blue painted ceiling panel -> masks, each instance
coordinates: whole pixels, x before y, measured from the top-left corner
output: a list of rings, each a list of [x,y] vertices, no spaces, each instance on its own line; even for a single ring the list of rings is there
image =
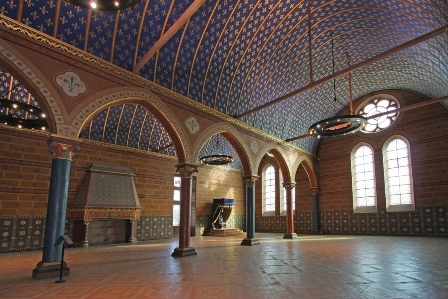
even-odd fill
[[[208,0],[159,48],[138,73],[145,78],[226,114],[235,116],[270,102],[309,83],[333,74],[330,32],[334,32],[335,58],[335,72],[347,68],[347,54],[354,65],[440,27],[448,23],[448,4],[441,0],[391,0],[379,1],[361,0],[357,1],[307,0]],[[62,1],[59,7],[56,1],[25,1],[20,12],[17,0],[11,0],[2,9],[2,13],[14,19],[21,13],[21,22],[52,36],[54,28],[58,28],[55,37],[130,71],[176,22],[194,0],[143,0],[133,7],[119,12],[99,12],[73,6]],[[356,99],[370,92],[387,88],[401,88],[421,93],[429,97],[446,96],[448,88],[448,33],[436,37],[353,73],[353,94]],[[239,118],[244,122],[284,139],[305,134],[309,125],[323,118],[337,115],[348,103],[347,77],[337,79],[337,95],[342,104],[332,105],[333,90],[331,81],[262,110]],[[143,115],[140,107],[136,110],[123,109],[116,106],[101,114],[103,119],[93,120],[89,134],[90,138],[137,148],[155,150],[170,154],[175,152],[166,138],[166,133],[151,115]],[[299,140],[292,143],[306,150],[315,151],[319,142],[311,140]],[[132,122],[115,127],[111,122],[121,119]],[[310,28],[311,44],[307,34]]]

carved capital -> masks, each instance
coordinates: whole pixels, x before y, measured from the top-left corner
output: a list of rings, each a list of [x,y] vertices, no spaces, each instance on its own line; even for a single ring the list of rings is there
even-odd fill
[[[311,189],[313,196],[316,195],[318,195],[318,188],[311,188]]]
[[[191,178],[193,174],[193,173],[198,172],[197,167],[199,167],[195,164],[183,163],[181,163],[176,165],[177,170],[180,174],[182,178]]]
[[[257,176],[247,176],[243,177],[243,178],[246,184],[246,187],[254,187],[256,182],[258,181],[259,177]]]
[[[80,141],[76,139],[71,139],[57,136],[53,135],[47,140],[48,146],[48,150],[51,154],[53,159],[59,159],[72,160],[75,151],[79,151],[80,147]]]
[[[284,182],[283,185],[284,188],[288,190],[292,190],[294,187],[295,189],[296,183],[294,182]]]

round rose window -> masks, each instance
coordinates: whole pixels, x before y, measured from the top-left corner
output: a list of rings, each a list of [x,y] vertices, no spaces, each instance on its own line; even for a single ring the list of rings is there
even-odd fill
[[[367,102],[367,103],[357,112],[367,118],[367,123],[365,127],[360,131],[370,133],[380,132],[389,127],[396,119],[398,115],[398,111],[394,111],[400,107],[398,101],[388,98],[379,97]],[[382,114],[377,117],[372,117],[378,114]],[[391,113],[387,114],[388,111],[391,111]]]

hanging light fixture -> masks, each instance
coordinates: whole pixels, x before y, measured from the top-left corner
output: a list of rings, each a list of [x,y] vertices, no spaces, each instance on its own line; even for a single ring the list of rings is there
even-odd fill
[[[21,83],[17,83],[10,91],[0,97],[0,123],[21,128],[34,129],[43,130],[47,130],[48,126],[46,116],[41,109],[31,105],[24,103],[7,99],[6,96],[17,88]],[[28,119],[15,117],[10,114],[11,110],[20,110],[24,111],[30,115],[34,115],[34,119]]]
[[[350,109],[351,115],[345,115],[328,118],[315,123],[309,127],[308,134],[317,138],[324,137],[345,135],[349,133],[353,133],[362,129],[367,124],[367,120],[364,116],[360,115],[354,115],[352,106],[351,85],[351,75],[349,72],[350,103]],[[333,32],[331,32],[332,59],[333,71],[333,75],[335,71],[334,46],[333,37]],[[336,95],[336,79],[333,79],[333,103],[339,102]]]
[[[220,154],[214,154],[210,155],[204,156],[199,159],[199,160],[201,164],[216,165],[224,165],[235,162],[234,161],[234,157],[228,155]],[[218,153],[220,149],[219,142],[219,138],[220,134],[219,133],[216,137],[216,142],[214,145],[212,150]]]
[[[64,0],[64,1],[75,5],[78,6],[86,8],[91,8],[95,10],[102,11],[111,11],[122,10],[130,7],[136,4],[142,0]]]

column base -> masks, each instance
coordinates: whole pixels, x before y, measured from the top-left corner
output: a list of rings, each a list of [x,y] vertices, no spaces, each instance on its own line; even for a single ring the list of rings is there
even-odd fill
[[[283,239],[292,239],[297,238],[297,234],[295,233],[285,233],[283,237]]]
[[[61,263],[59,262],[44,262],[40,261],[36,266],[36,268],[32,271],[32,275],[33,279],[38,280],[60,277],[60,272],[61,266],[60,268]],[[69,276],[70,272],[70,270],[67,266],[66,262],[64,260],[63,264],[62,275],[65,276]]]
[[[257,239],[255,239],[246,238],[242,240],[241,245],[245,246],[249,246],[261,244],[260,243]]]
[[[173,253],[170,255],[173,257],[182,257],[186,256],[197,255],[197,253],[194,248],[190,247],[186,247],[188,248],[175,248]]]

